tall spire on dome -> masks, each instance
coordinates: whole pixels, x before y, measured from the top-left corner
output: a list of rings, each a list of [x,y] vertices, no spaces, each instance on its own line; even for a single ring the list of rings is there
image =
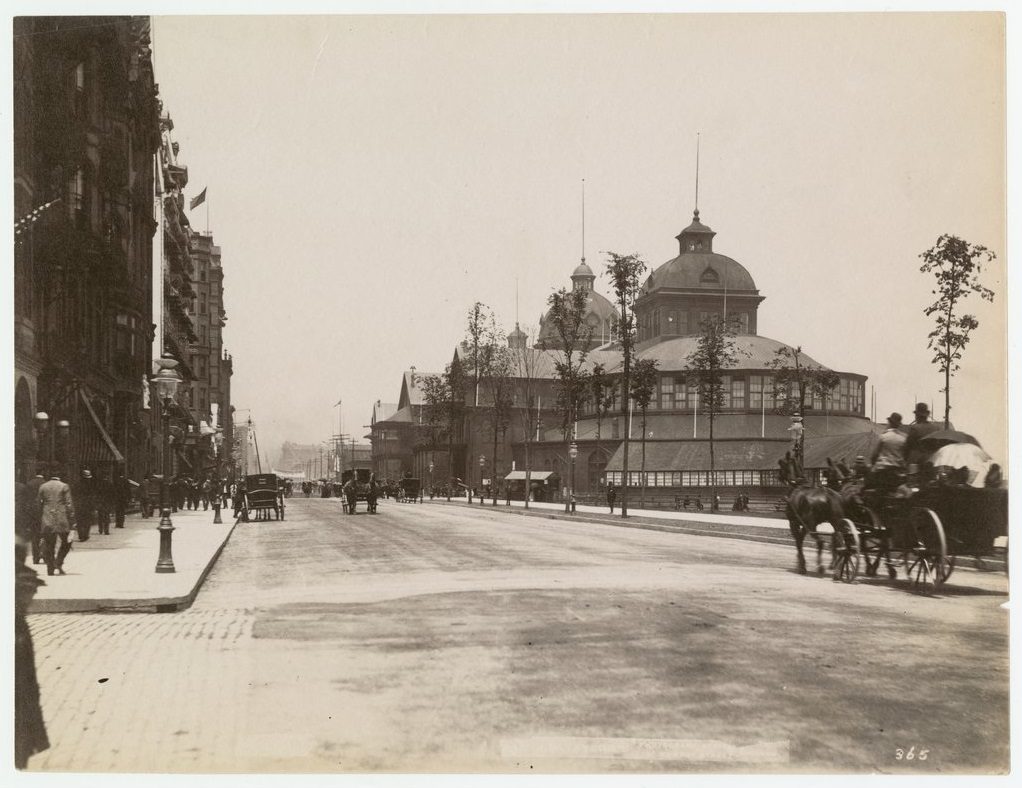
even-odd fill
[[[583,178],[581,183],[582,193],[581,205],[582,209],[581,224],[581,229],[582,233],[581,235],[582,247],[581,262],[585,264],[585,179]]]
[[[695,176],[695,202],[692,223],[676,237],[680,246],[680,253],[692,252],[703,253],[712,253],[712,239],[715,234],[710,228],[702,224],[699,218],[698,200],[700,153],[700,135],[697,131],[697,142]]]
[[[700,137],[699,131],[697,134],[697,151],[695,177],[695,190],[694,213],[694,219],[698,220],[699,215],[698,204],[699,176],[699,159]]]

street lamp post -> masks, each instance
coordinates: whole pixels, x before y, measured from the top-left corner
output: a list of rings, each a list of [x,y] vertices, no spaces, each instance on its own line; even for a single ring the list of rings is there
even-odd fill
[[[479,500],[481,505],[485,504],[485,497],[483,494],[483,477],[486,461],[485,455],[480,455],[479,461],[480,471],[480,483]]]
[[[429,473],[429,477],[430,493],[431,501],[433,498],[433,477],[434,465],[431,460],[428,467]]]
[[[566,511],[573,513],[575,512],[575,462],[578,455],[578,448],[576,443],[573,439],[569,447],[570,467],[570,488]]]
[[[173,402],[181,378],[174,368],[177,364],[176,360],[165,356],[160,362],[162,366],[153,379],[157,389],[157,396],[162,406],[163,460],[163,470],[160,487],[160,505],[161,515],[158,527],[160,534],[160,548],[158,560],[155,569],[156,573],[175,573],[175,569],[172,557],[172,535],[174,528],[171,519],[171,513],[168,500],[167,475],[171,464],[169,448],[169,436],[170,406]]]
[[[55,438],[59,439],[62,448],[61,455],[66,454],[66,443],[70,430],[70,424],[65,418],[56,422],[56,435],[50,428],[50,417],[45,411],[35,413],[34,422],[40,456],[36,458],[48,466],[46,472],[48,476],[59,470],[54,465],[56,459],[54,447]],[[64,476],[64,469],[60,468],[59,473]]]

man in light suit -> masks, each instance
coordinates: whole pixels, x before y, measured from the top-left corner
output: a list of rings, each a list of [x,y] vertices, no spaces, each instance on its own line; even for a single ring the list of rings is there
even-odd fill
[[[53,474],[50,479],[39,486],[38,499],[41,510],[41,527],[44,556],[47,566],[47,575],[64,575],[63,563],[71,545],[68,539],[68,535],[75,522],[75,515],[70,487],[60,479],[58,474]],[[56,551],[56,545],[59,538],[60,548]]]

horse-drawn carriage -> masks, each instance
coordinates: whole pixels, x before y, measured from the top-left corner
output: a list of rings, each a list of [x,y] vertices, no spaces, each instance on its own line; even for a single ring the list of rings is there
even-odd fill
[[[249,475],[245,477],[245,486],[242,495],[240,517],[244,522],[248,522],[252,519],[261,520],[268,520],[270,511],[274,512],[274,519],[284,520],[283,485],[274,473]]]
[[[972,556],[980,562],[989,557],[1002,557],[1007,570],[1008,490],[998,486],[980,486],[988,469],[981,464],[962,480],[955,480],[951,469],[965,470],[954,465],[940,466],[941,451],[936,452],[929,466],[936,473],[911,475],[895,490],[863,489],[861,482],[845,485],[840,491],[817,487],[796,487],[787,498],[787,517],[797,544],[800,571],[806,571],[801,542],[809,533],[815,537],[818,551],[818,572],[823,573],[821,557],[824,537],[829,535],[834,579],[852,583],[863,567],[867,576],[875,576],[883,562],[889,577],[894,580],[902,566],[915,591],[932,594],[951,576],[959,556]],[[972,453],[987,457],[977,445]]]
[[[341,493],[343,497],[343,507],[346,514],[356,514],[358,502],[365,501],[368,513],[376,513],[377,499],[380,492],[380,487],[376,482],[372,472],[368,468],[342,471],[341,486]]]
[[[404,501],[417,502],[421,494],[421,481],[417,478],[404,478],[399,481],[398,486],[400,490],[400,496],[398,500]]]
[[[1001,488],[983,488],[935,483],[889,495],[867,494],[861,506],[849,506],[846,519],[836,528],[832,543],[835,576],[848,583],[855,579],[863,562],[866,576],[876,575],[883,561],[890,578],[896,578],[899,564],[903,567],[915,590],[931,594],[951,576],[959,556],[970,556],[980,560],[994,556],[1007,559],[1008,491]]]

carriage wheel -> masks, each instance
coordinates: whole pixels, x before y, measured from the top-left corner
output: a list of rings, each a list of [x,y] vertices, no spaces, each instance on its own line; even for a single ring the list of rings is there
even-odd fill
[[[833,561],[833,580],[850,583],[858,576],[861,558],[861,544],[860,535],[853,522],[846,518],[839,522],[839,526],[834,533],[831,541]]]
[[[863,507],[864,518],[863,529],[860,533],[861,547],[864,558],[866,577],[876,576],[881,562],[884,558],[884,537],[881,523],[877,514],[871,508]]]
[[[924,554],[914,554],[908,565],[908,573],[915,592],[928,595],[933,593],[937,587],[937,577],[930,559]]]
[[[954,558],[948,556],[947,544],[943,527],[940,519],[934,511],[928,508],[913,508],[910,514],[910,522],[916,543],[913,552],[918,561],[927,565],[928,571],[932,578],[933,589],[939,588],[950,575],[954,567]],[[916,578],[913,583],[918,587],[919,583]]]

